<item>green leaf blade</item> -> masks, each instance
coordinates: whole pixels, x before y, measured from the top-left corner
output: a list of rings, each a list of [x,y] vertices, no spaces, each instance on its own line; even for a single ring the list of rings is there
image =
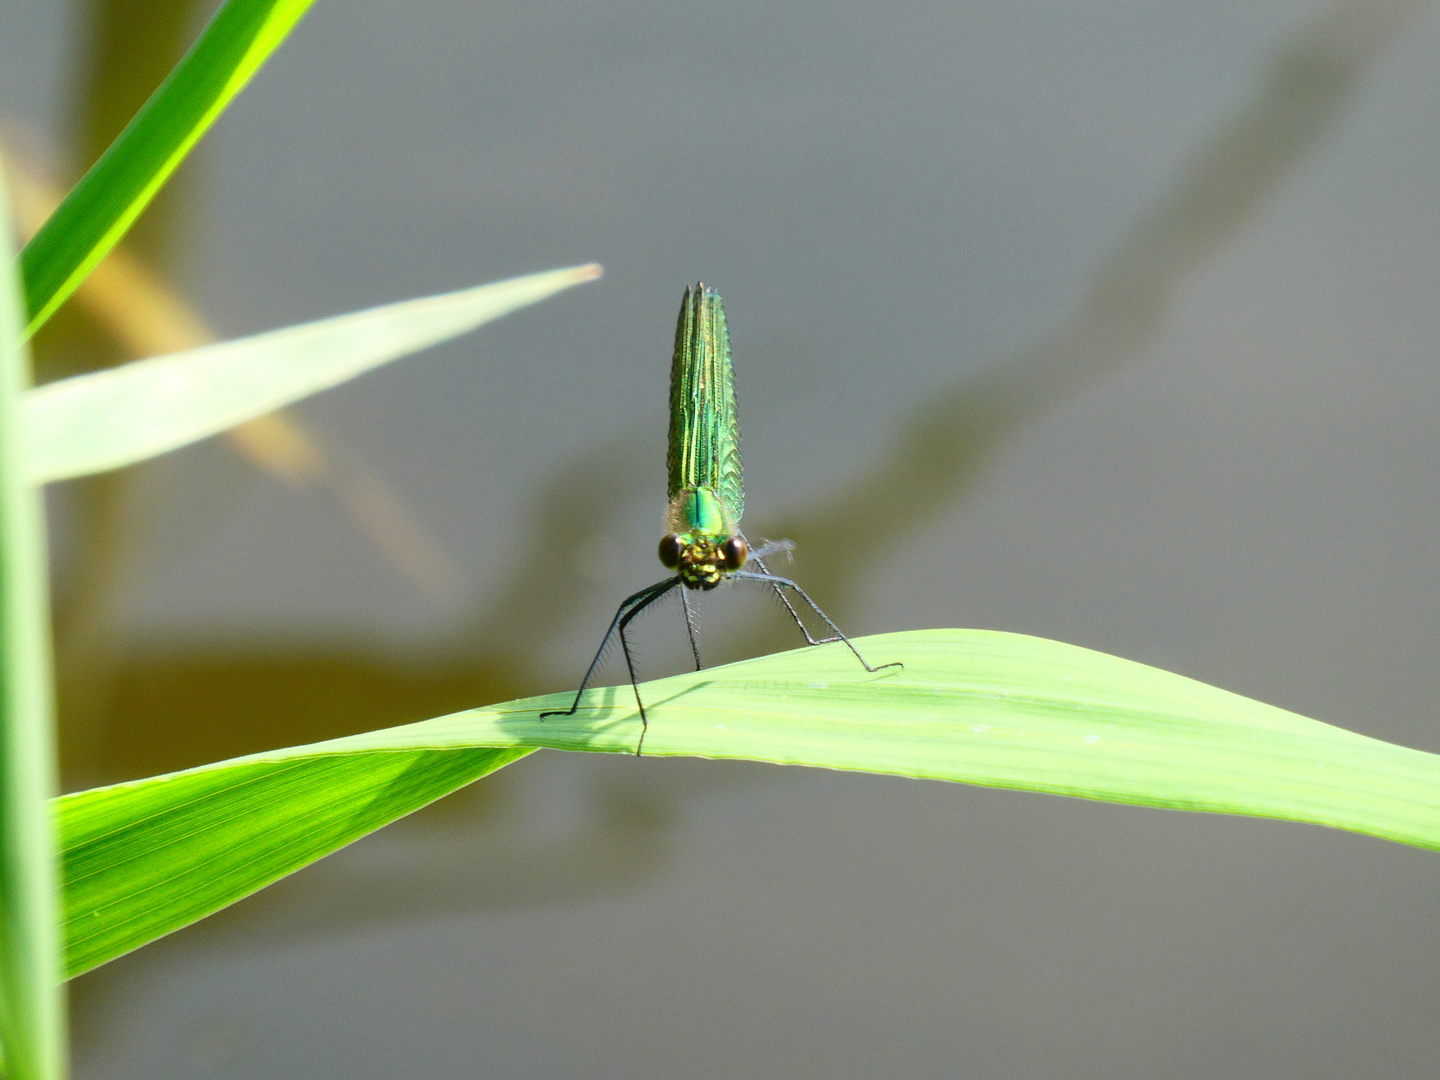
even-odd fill
[[[122,467],[186,445],[340,383],[379,366],[451,338],[597,276],[601,268],[592,264],[517,277],[455,292],[396,303],[124,365],[43,385],[27,393],[24,412],[29,478],[38,484]]]
[[[64,998],[60,975],[59,893],[56,845],[50,805],[57,787],[44,509],[40,492],[25,476],[25,450],[19,420],[30,369],[21,334],[21,300],[10,251],[10,219],[4,193],[0,190],[0,287],[0,1034],[7,1075],[12,1080],[57,1080],[67,1072]]]
[[[529,750],[474,748],[434,758],[418,751],[339,754],[319,758],[237,763],[218,770],[198,770],[155,782],[104,789],[102,794],[67,807],[62,816],[67,909],[65,925],[67,973],[71,977],[205,916],[520,757]],[[115,820],[132,821],[137,814],[148,815],[143,829],[116,829]]]
[[[214,121],[304,15],[314,0],[228,0],[184,57],[108,149],[81,180],[22,252],[21,268],[29,310],[25,335],[33,335],[120,239]]]
[[[809,648],[642,684],[650,724],[645,755],[742,759],[929,778],[1176,809],[1251,815],[1315,823],[1440,850],[1440,756],[1368,738],[1160,670],[1062,643],[990,631],[936,630],[884,635],[855,642],[874,664],[900,660],[906,667],[869,673],[839,644]],[[195,799],[196,785],[256,784],[251,795],[269,816],[260,834],[265,850],[304,842],[315,821],[311,805],[360,808],[368,831],[399,806],[378,797],[395,779],[377,764],[400,754],[407,777],[444,774],[435,792],[493,767],[465,757],[486,749],[518,757],[538,747],[632,754],[641,732],[632,690],[629,686],[588,691],[576,715],[538,720],[540,711],[569,705],[568,693],[533,698],[77,795],[61,799],[72,973],[110,959],[117,941],[131,949],[176,927],[186,891],[209,888],[193,856],[203,848],[203,874],[224,878],[224,889],[207,895],[208,911],[274,880],[277,868],[232,835],[209,837],[163,824]],[[115,899],[81,940],[80,929],[95,918],[85,881],[103,879]],[[354,758],[342,771],[345,784],[330,792],[326,761]],[[126,923],[122,933],[101,924]]]

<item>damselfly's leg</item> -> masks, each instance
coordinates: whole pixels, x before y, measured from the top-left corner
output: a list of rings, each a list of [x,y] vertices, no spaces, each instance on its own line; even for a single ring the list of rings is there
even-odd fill
[[[749,561],[758,566],[767,579],[772,576],[762,557],[766,554],[792,551],[794,547],[793,542],[786,540],[768,542],[760,549],[751,553]],[[818,640],[813,637],[793,606],[780,587],[776,585],[773,590],[810,645],[824,644],[837,638]],[[736,573],[736,577],[745,576],[741,573]]]
[[[540,714],[540,719],[558,715],[575,715],[584,691],[588,686],[612,637],[620,627],[623,619],[628,623],[628,618],[646,607],[656,599],[680,583],[680,578],[674,577],[657,583],[642,590],[625,599],[618,608],[596,654],[582,680],[571,707],[567,710],[548,711]],[[636,680],[631,666],[632,684]],[[629,658],[627,649],[627,664]]]
[[[635,751],[636,757],[641,756],[644,741],[648,731],[648,719],[638,685],[638,678],[626,632],[629,624],[639,613],[671,589],[681,584],[681,579],[677,577],[660,585],[662,585],[620,617],[616,625],[642,724],[642,732]],[[688,626],[688,606],[686,609]],[[685,592],[682,587],[682,599]]]
[[[868,672],[873,672],[889,667],[904,666],[902,662],[893,662],[872,667],[837,626],[800,586],[791,580],[766,573],[760,574],[740,570],[732,575],[735,579],[757,581],[769,584],[778,591],[783,588],[790,589],[802,599],[820,617],[833,633],[834,637],[818,643],[807,631],[805,636],[811,645],[837,641],[842,641]]]
[[[688,598],[688,590],[682,588],[680,592],[685,622],[697,671],[703,667],[698,649],[697,637],[691,609]]]

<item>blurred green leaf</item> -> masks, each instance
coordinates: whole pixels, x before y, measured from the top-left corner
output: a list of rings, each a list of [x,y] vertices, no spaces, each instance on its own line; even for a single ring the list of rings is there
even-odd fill
[[[446,340],[601,274],[593,264],[518,277],[461,291],[392,304],[133,363],[47,384],[26,393],[24,416],[30,481],[41,483],[114,469],[186,445],[345,381],[372,368]]]
[[[313,0],[227,0],[188,52],[100,159],[94,164],[21,253],[21,268],[29,310],[27,336],[39,328],[123,235],[199,139],[303,16]]]
[[[40,491],[25,476],[26,447],[18,420],[31,371],[23,343],[19,283],[14,275],[8,202],[0,189],[0,289],[0,1039],[9,1080],[57,1080],[66,1074],[65,1012],[62,986],[57,849],[50,803],[57,789],[44,511]]]
[[[989,631],[935,630],[882,635],[855,642],[873,664],[901,660],[905,668],[867,673],[841,644],[799,650],[643,684],[650,724],[645,755],[747,759],[958,781],[1153,806],[1274,817],[1330,826],[1440,849],[1440,756],[1380,742],[1144,665],[1044,639]],[[385,822],[539,747],[633,753],[641,732],[630,686],[591,690],[576,716],[538,720],[540,710],[568,707],[571,693],[515,701],[418,723],[66,796],[61,800],[69,971],[75,975],[224,906]]]

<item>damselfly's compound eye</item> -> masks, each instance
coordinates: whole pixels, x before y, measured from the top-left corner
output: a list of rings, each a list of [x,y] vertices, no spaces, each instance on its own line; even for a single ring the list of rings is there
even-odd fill
[[[679,537],[674,533],[664,535],[659,543],[658,555],[663,566],[672,569],[678,565],[681,551],[681,545]]]
[[[740,536],[730,536],[721,547],[726,571],[735,572],[743,568],[749,556],[748,549],[745,541]]]

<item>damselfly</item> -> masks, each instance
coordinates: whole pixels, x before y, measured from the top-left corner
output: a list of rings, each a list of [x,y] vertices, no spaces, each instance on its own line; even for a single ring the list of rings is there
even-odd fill
[[[898,662],[872,667],[818,605],[793,580],[770,573],[763,558],[791,546],[786,540],[753,551],[739,528],[744,499],[733,371],[727,322],[719,294],[699,283],[686,291],[678,320],[671,374],[666,531],[659,544],[659,561],[674,574],[626,598],[618,609],[569,709],[542,713],[541,717],[574,715],[612,637],[619,636],[642,722],[642,734],[635,753],[639,754],[649,726],[626,629],[640,612],[678,588],[697,671],[701,663],[688,591],[709,591],[727,580],[754,581],[773,588],[811,646],[843,641],[867,672],[903,665]],[[833,636],[815,638],[801,619],[787,592],[800,599],[818,615]]]

